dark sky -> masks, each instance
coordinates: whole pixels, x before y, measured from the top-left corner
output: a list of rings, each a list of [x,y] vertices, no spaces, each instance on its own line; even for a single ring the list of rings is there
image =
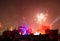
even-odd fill
[[[0,32],[4,31],[6,29],[10,26],[16,27],[20,25],[28,24],[29,26],[33,27],[34,24],[35,24],[34,17],[35,18],[37,13],[43,12],[46,13],[47,12],[48,15],[48,18],[47,21],[48,23],[51,23],[54,19],[56,19],[56,17],[60,16],[60,1],[57,0],[54,0],[52,1],[52,0],[51,1],[46,1],[46,0],[21,0],[19,1],[19,0],[0,0],[0,23],[2,23],[3,26],[4,27],[0,28]],[[60,27],[60,19],[54,25],[60,29],[59,27]],[[48,11],[48,12],[47,11]]]

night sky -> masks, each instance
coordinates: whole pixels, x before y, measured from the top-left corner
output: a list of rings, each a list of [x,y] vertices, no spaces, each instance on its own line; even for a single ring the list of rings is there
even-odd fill
[[[60,1],[55,0],[53,1],[39,0],[19,0],[21,1],[17,0],[3,0],[5,1],[1,0],[0,1],[0,24],[3,26],[0,26],[0,34],[5,30],[12,26],[13,27],[15,28],[19,26],[20,25],[27,25],[27,27],[32,27],[33,29],[35,24],[36,26],[36,23],[34,19],[36,18],[37,13],[42,13],[40,12],[47,13],[48,14],[47,21],[45,22],[50,23],[53,21],[55,20],[53,19],[56,19],[59,15],[60,17]],[[59,34],[60,32],[60,18],[54,25],[55,27],[59,29]],[[53,27],[53,29],[54,29],[54,28]]]

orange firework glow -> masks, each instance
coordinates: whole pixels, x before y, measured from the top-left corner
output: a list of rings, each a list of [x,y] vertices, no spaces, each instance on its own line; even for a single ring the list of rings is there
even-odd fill
[[[37,14],[37,19],[36,19],[38,24],[36,25],[34,29],[36,30],[34,30],[35,32],[33,33],[39,32],[37,33],[45,34],[45,30],[50,29],[50,25],[46,23],[47,15],[48,14],[41,13],[39,14]]]
[[[39,32],[35,32],[34,35],[39,35],[40,33]]]
[[[0,28],[2,28],[2,23],[0,23]]]
[[[41,25],[40,27],[36,27],[38,28],[33,30],[34,35],[37,34],[35,35],[42,34],[46,34],[45,31],[50,29],[51,26],[47,24],[43,24],[45,25]]]

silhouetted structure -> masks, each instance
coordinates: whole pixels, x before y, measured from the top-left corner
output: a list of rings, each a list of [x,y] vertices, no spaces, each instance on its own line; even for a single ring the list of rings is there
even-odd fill
[[[32,32],[29,36],[28,34],[26,35],[20,35],[18,30],[14,29],[16,30],[11,31],[7,31],[9,30],[3,32],[3,34],[0,38],[0,41],[58,41],[58,30],[46,30],[46,34],[35,35],[34,36]]]
[[[48,30],[44,31],[47,33],[45,34],[48,34],[51,41],[58,41],[58,29],[54,30]]]

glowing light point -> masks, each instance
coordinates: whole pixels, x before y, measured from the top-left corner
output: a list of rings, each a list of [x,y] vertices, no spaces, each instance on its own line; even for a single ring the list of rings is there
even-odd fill
[[[15,30],[13,29],[15,28],[11,26],[9,29],[11,31]]]
[[[39,35],[40,33],[39,32],[35,32],[34,35]]]
[[[0,23],[0,28],[2,28],[2,23]]]

